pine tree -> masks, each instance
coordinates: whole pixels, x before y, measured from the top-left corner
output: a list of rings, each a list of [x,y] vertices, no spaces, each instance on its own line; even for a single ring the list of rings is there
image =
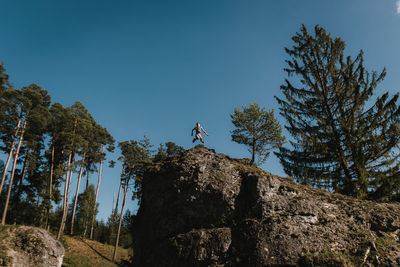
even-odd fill
[[[59,103],[54,103],[50,109],[50,116],[47,133],[50,140],[49,142],[48,149],[45,154],[47,161],[48,184],[47,197],[45,203],[47,207],[46,220],[46,228],[49,228],[52,205],[52,201],[58,201],[59,192],[58,187],[61,183],[64,172],[64,165],[67,159],[64,152],[64,148],[67,147],[70,141],[67,137],[69,137],[67,124],[70,123],[70,118],[66,109]]]
[[[46,183],[42,176],[44,175],[41,170],[44,160],[41,153],[45,146],[44,141],[50,117],[49,107],[50,103],[50,95],[48,95],[47,91],[33,84],[28,87],[24,87],[22,91],[24,97],[30,101],[32,106],[27,119],[27,123],[20,154],[23,155],[23,160],[22,171],[20,171],[18,176],[16,193],[13,200],[17,206],[23,193],[37,195],[41,200],[45,195],[45,189]]]
[[[86,156],[86,151],[84,151],[82,157],[80,165],[80,169],[77,181],[76,191],[75,193],[75,197],[72,210],[71,221],[71,225],[70,234],[73,235],[74,233],[74,227],[76,208],[78,199],[79,189],[84,167]]]
[[[154,157],[154,162],[160,162],[164,161],[167,157],[166,149],[162,143],[161,142],[157,150],[157,154]]]
[[[4,167],[4,163],[0,158],[0,173],[3,171]]]
[[[110,244],[115,244],[116,237],[117,233],[119,219],[118,210],[113,209],[113,210],[107,221],[108,231],[107,243]]]
[[[10,162],[15,150],[15,145],[17,141],[21,128],[23,121],[23,115],[21,95],[22,93],[18,90],[10,88],[6,89],[2,85],[1,96],[1,116],[2,118],[0,126],[1,130],[0,134],[0,138],[3,146],[0,147],[1,150],[8,154],[4,169],[2,173],[2,177],[0,183],[0,195],[2,194],[7,172]]]
[[[171,142],[166,142],[165,145],[161,143],[160,144],[157,150],[157,154],[154,156],[153,161],[155,162],[159,162],[163,161],[169,157],[178,155],[179,154],[184,150],[184,148],[175,144],[176,143],[169,141]]]
[[[95,196],[95,189],[94,185],[89,185],[87,189],[83,193],[78,196],[77,208],[76,221],[77,220],[75,233],[86,237],[90,226],[91,220],[96,215],[98,211],[97,209],[98,205],[96,205]],[[93,209],[94,205],[97,208]]]
[[[12,187],[18,158],[21,146],[24,140],[29,141],[24,134],[31,137],[31,142],[37,142],[37,140],[33,141],[33,139],[42,139],[46,126],[48,115],[48,108],[50,104],[50,97],[45,90],[34,84],[32,84],[26,87],[23,87],[21,91],[13,92],[16,96],[19,102],[16,106],[19,114],[19,121],[23,121],[22,127],[20,130],[17,147],[15,151],[13,164],[6,198],[3,210],[1,224],[5,224]]]
[[[180,153],[184,151],[184,148],[178,145],[177,145],[173,142],[170,141],[165,143],[166,149],[166,154],[168,157],[173,156],[179,155]]]
[[[136,216],[131,213],[129,209],[127,209],[123,217],[122,227],[120,235],[119,244],[123,247],[127,249],[133,247],[133,240],[132,236],[134,221],[136,217]]]
[[[95,133],[94,138],[95,139],[98,146],[101,149],[101,153],[98,149],[99,153],[100,163],[98,175],[98,181],[96,190],[96,194],[95,199],[97,203],[98,194],[100,186],[102,172],[102,168],[103,162],[105,159],[106,153],[105,155],[104,149],[107,145],[107,149],[109,152],[113,152],[114,148],[114,140],[107,130],[99,125],[93,128]],[[90,233],[90,239],[94,238],[93,237],[93,234],[95,218],[93,216],[92,221]]]
[[[234,112],[231,116],[232,122],[236,128],[232,132],[232,141],[248,146],[252,156],[250,164],[253,164],[257,155],[259,164],[263,163],[268,158],[270,149],[278,148],[283,144],[285,139],[282,135],[282,129],[279,123],[274,116],[274,110],[266,111],[265,108],[260,108],[257,103],[251,103],[248,107],[242,105],[242,110],[235,108]]]
[[[82,135],[85,141],[82,146],[80,152],[81,156],[80,169],[77,182],[75,198],[72,211],[71,226],[71,235],[73,234],[74,226],[74,221],[78,194],[81,180],[86,163],[87,155],[89,154],[90,156],[90,151],[93,151],[93,147],[99,146],[98,145],[96,141],[96,139],[92,137],[96,132],[96,127],[99,127],[98,126],[94,119],[88,114],[84,127],[85,127],[85,131]]]
[[[90,116],[87,110],[82,103],[77,101],[70,107],[66,109],[67,113],[66,117],[67,121],[64,138],[68,141],[64,149],[68,155],[68,160],[66,164],[66,168],[64,188],[63,207],[63,215],[57,236],[58,241],[63,232],[65,227],[68,214],[68,199],[70,187],[72,173],[74,169],[75,160],[75,156],[79,154],[79,150],[88,144],[84,137],[90,123]]]
[[[5,93],[12,88],[9,82],[9,75],[7,74],[3,63],[1,63],[0,66],[0,121],[3,122],[5,121],[7,115],[6,113],[8,102],[8,101],[5,97]],[[0,135],[4,131],[3,127],[3,123],[0,123]]]
[[[355,59],[344,55],[345,43],[339,38],[333,38],[320,26],[315,26],[315,37],[308,33],[304,24],[292,39],[294,43],[293,47],[285,49],[289,57],[285,70],[290,78],[281,87],[284,98],[275,97],[280,105],[281,115],[286,118],[288,124],[285,128],[292,134],[291,148],[282,148],[277,154],[286,172],[302,183],[328,188],[338,192],[362,198],[369,198],[379,200],[387,200],[396,197],[400,189],[400,165],[398,149],[400,138],[400,109],[397,103],[399,93],[390,98],[388,92],[372,100],[378,85],[386,75],[385,69],[380,73],[367,71],[364,66],[363,51],[359,52]]]
[[[112,262],[115,262],[121,229],[123,218],[123,214],[126,202],[127,193],[132,180],[134,180],[134,186],[135,190],[134,194],[134,198],[138,198],[140,201],[141,193],[141,189],[143,174],[145,170],[151,162],[151,153],[152,153],[150,141],[145,135],[142,140],[138,142],[134,140],[121,142],[119,143],[119,147],[121,151],[122,155],[118,160],[122,161],[123,169],[121,175],[121,185],[123,186],[124,190],[123,202],[120,214],[116,240],[115,245]]]

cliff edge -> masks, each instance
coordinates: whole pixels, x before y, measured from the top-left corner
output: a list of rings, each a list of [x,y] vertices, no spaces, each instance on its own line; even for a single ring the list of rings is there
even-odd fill
[[[134,228],[134,266],[271,266],[372,266],[380,265],[387,266],[400,265],[400,203],[383,204],[360,200],[296,184],[289,178],[284,178],[272,175],[256,167],[247,165],[246,160],[237,160],[201,146],[198,146],[154,166],[143,178],[142,199]]]

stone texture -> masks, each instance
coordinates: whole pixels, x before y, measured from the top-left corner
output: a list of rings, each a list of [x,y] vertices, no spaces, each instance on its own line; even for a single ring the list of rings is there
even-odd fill
[[[3,238],[0,242],[0,266],[21,267],[21,266],[28,267],[61,267],[64,254],[64,249],[61,243],[55,240],[46,230],[34,227],[24,226],[11,226],[3,228],[5,238]]]
[[[143,182],[143,196],[136,220],[134,235],[135,245],[134,266],[297,266],[376,266],[400,266],[400,204],[379,204],[368,201],[363,201],[337,194],[296,184],[291,179],[274,176],[256,167],[247,165],[245,160],[236,160],[203,147],[198,146],[155,166],[146,173]]]

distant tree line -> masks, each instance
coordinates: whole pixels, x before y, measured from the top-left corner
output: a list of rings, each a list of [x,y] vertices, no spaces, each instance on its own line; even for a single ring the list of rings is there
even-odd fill
[[[16,90],[11,84],[3,64],[0,64],[0,149],[6,156],[6,162],[0,161],[0,198],[1,224],[14,224],[35,225],[49,230],[57,234],[57,240],[64,233],[83,236],[106,243],[120,245],[127,247],[131,246],[132,238],[131,227],[134,215],[124,210],[129,191],[134,193],[128,196],[140,201],[142,179],[145,169],[155,162],[161,162],[170,156],[178,154],[184,149],[172,142],[161,144],[157,151],[151,150],[152,146],[146,136],[140,141],[131,140],[118,143],[121,153],[122,168],[117,199],[110,216],[106,222],[94,220],[99,210],[97,201],[102,175],[102,169],[106,159],[106,151],[114,152],[114,139],[105,128],[97,123],[81,102],[75,102],[71,107],[64,107],[59,103],[51,103],[51,98],[47,91],[34,84]],[[97,186],[89,183],[90,174],[97,174]],[[71,183],[73,174],[77,175],[77,185]],[[84,192],[79,194],[81,186],[85,187]],[[110,161],[111,168],[116,162]],[[117,210],[122,202],[121,210]]]
[[[97,201],[101,182],[103,165],[105,164],[107,152],[113,152],[115,141],[108,131],[97,123],[81,102],[75,102],[71,107],[64,107],[59,103],[51,103],[51,97],[46,90],[35,84],[16,89],[11,85],[3,64],[0,64],[0,149],[6,157],[5,163],[0,160],[0,204],[1,224],[19,224],[39,226],[55,233],[58,240],[64,233],[83,236],[106,243],[130,247],[132,238],[130,230],[134,215],[124,210],[129,190],[132,194],[128,196],[140,201],[142,177],[145,170],[154,163],[163,161],[170,156],[178,154],[184,149],[172,142],[161,144],[157,151],[153,151],[149,140],[146,136],[140,141],[131,140],[118,143],[121,154],[122,169],[116,203],[107,222],[97,221],[98,205]],[[90,176],[96,172],[97,186],[89,183]],[[71,183],[73,174],[77,175],[76,185]],[[84,192],[79,194],[81,186],[85,187]],[[115,162],[109,161],[110,168],[114,166]],[[122,202],[122,209],[118,211],[120,202]]]
[[[71,107],[64,107],[59,103],[51,104],[51,98],[47,91],[35,84],[16,89],[9,83],[9,77],[6,73],[3,64],[0,64],[0,149],[6,156],[6,161],[0,163],[0,200],[1,224],[26,224],[40,226],[57,232],[57,239],[64,232],[67,218],[71,220],[69,231],[73,234],[74,222],[84,220],[84,226],[87,233],[92,237],[97,211],[96,204],[101,178],[101,168],[106,156],[105,150],[112,152],[114,148],[114,140],[107,130],[96,122],[81,102],[75,102]],[[98,179],[94,200],[90,202],[91,208],[78,204],[78,193],[82,177],[86,177],[86,191],[89,187],[89,175],[97,171]],[[78,173],[78,181],[70,211],[68,204],[72,189],[71,180],[73,173]],[[90,218],[82,219],[82,207],[88,210],[85,216],[90,214]],[[61,209],[54,210],[53,205],[62,203]]]

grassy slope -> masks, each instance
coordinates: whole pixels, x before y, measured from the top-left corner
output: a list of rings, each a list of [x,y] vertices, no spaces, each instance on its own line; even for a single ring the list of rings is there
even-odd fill
[[[76,237],[64,236],[65,243],[63,242],[66,250],[66,254],[63,263],[62,267],[88,267],[97,266],[112,267],[123,266],[123,262],[129,260],[129,251],[125,249],[119,248],[118,251],[116,260],[117,264],[111,262],[112,257],[114,248],[113,246],[107,245],[94,241],[86,239],[81,239]]]
[[[6,256],[7,247],[6,246],[2,241],[9,236],[8,229],[9,231],[10,226],[6,225],[5,226],[1,225],[0,226],[0,266],[3,266],[7,264],[10,264],[11,260],[8,256]]]

